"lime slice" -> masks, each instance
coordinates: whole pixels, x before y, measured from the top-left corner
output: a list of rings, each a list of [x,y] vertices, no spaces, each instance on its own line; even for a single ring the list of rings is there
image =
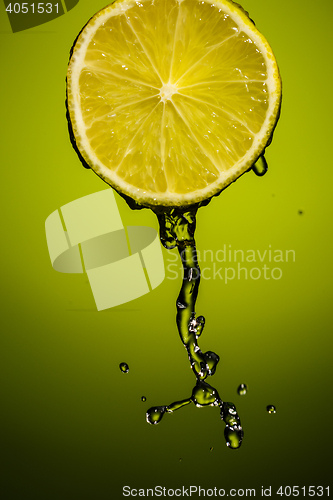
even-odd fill
[[[268,43],[241,7],[229,0],[212,1],[182,0],[118,0],[96,14],[83,29],[74,45],[67,76],[68,108],[75,141],[83,158],[95,172],[118,191],[145,205],[184,206],[202,201],[218,193],[251,167],[262,153],[270,139],[278,118],[281,96],[281,82],[276,60]]]

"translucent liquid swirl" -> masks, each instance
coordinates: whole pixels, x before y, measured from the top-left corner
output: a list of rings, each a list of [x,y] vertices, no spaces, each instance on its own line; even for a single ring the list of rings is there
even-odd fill
[[[227,446],[233,449],[240,448],[243,436],[243,430],[235,406],[231,403],[223,402],[215,388],[208,384],[205,380],[208,376],[214,375],[220,357],[212,351],[202,352],[198,344],[198,339],[202,333],[205,325],[205,317],[195,315],[195,307],[200,281],[200,268],[198,262],[194,235],[196,224],[196,214],[198,206],[185,209],[175,208],[167,212],[165,211],[157,212],[160,226],[160,236],[162,244],[168,249],[177,248],[181,258],[184,273],[182,286],[176,303],[177,311],[176,321],[181,340],[187,352],[191,368],[196,378],[196,383],[189,398],[165,406],[151,407],[146,414],[147,422],[151,424],[158,424],[166,413],[171,413],[193,402],[196,407],[213,406],[219,406],[221,418],[226,424],[224,432]]]

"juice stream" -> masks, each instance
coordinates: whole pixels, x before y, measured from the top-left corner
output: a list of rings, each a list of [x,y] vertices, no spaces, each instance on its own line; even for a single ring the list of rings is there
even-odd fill
[[[146,416],[148,423],[153,424],[159,423],[165,413],[171,413],[192,402],[196,407],[211,406],[219,406],[221,418],[226,424],[224,432],[227,446],[233,449],[240,448],[243,436],[243,430],[234,403],[223,402],[215,388],[208,384],[205,380],[208,376],[214,375],[220,357],[212,351],[202,352],[198,344],[198,339],[203,331],[205,323],[205,317],[195,315],[195,307],[200,281],[200,268],[198,262],[194,235],[196,224],[196,215],[199,205],[184,209],[174,208],[168,211],[156,211],[160,226],[160,236],[163,246],[168,249],[177,248],[181,258],[184,273],[182,286],[176,303],[177,311],[176,321],[181,340],[187,351],[191,367],[196,378],[196,383],[189,398],[164,406],[152,407],[147,411]]]

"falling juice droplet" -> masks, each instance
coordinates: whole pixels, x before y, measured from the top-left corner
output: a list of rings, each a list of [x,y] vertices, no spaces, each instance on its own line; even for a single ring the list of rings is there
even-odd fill
[[[119,364],[119,366],[120,370],[124,373],[128,373],[129,371],[129,367],[127,363],[123,362]]]
[[[257,176],[261,176],[265,175],[268,169],[268,165],[266,160],[264,156],[260,156],[257,161],[252,167],[252,169]]]
[[[210,447],[210,451],[212,452],[214,448],[212,447],[214,446]]]
[[[246,394],[247,392],[247,385],[245,384],[240,384],[237,389],[237,393],[242,396]]]
[[[238,449],[241,445],[241,444],[243,437],[243,431],[241,427],[237,428],[238,427],[231,427],[227,425],[226,426],[224,430],[224,434],[226,442],[226,445],[231,449]]]
[[[237,413],[235,406],[231,403],[222,403],[222,401],[220,405],[221,413],[221,419],[225,422],[226,426],[224,430],[224,434],[227,446],[232,449],[238,449],[241,445],[244,433],[240,423],[240,419]]]
[[[144,396],[142,396],[141,399],[142,402],[145,402],[146,401],[146,397]]]
[[[161,406],[157,407],[153,407],[149,409],[146,413],[146,418],[147,422],[154,425],[158,424],[161,420],[163,416],[166,411],[166,406]]]
[[[273,405],[268,405],[266,408],[267,412],[271,414],[274,413],[276,413],[276,407]]]

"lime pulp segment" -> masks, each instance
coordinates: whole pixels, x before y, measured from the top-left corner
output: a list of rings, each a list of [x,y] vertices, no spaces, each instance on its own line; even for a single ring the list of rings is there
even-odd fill
[[[151,203],[169,200],[173,201],[207,197],[244,172],[263,150],[273,128],[279,102],[279,79],[275,60],[267,43],[244,13],[226,1],[217,2],[188,0],[150,0],[142,1],[125,0],[116,2],[96,15],[83,32],[74,52],[72,66],[69,71],[70,89],[70,111],[78,144],[88,162],[110,184],[138,200],[148,193]]]

